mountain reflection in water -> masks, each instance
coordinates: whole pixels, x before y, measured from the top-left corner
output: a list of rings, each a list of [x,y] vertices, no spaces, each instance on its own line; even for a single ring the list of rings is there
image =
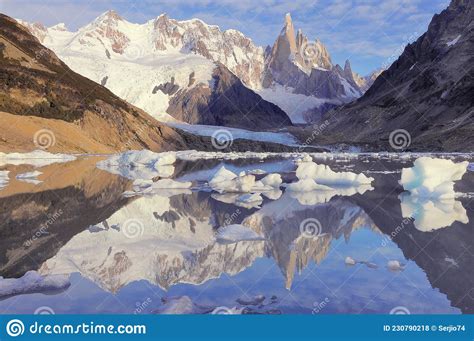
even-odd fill
[[[417,207],[410,212],[418,213],[410,218],[405,205],[417,205],[402,196],[396,174],[372,173],[376,180],[373,190],[342,190],[337,193],[312,193],[300,195],[284,191],[277,196],[264,198],[261,208],[236,206],[230,197],[219,196],[204,190],[169,190],[147,195],[126,198],[122,194],[132,188],[132,181],[118,174],[110,174],[95,167],[97,157],[40,168],[48,180],[39,185],[12,182],[0,192],[1,219],[0,240],[0,275],[6,278],[21,277],[27,270],[38,270],[42,275],[71,274],[71,286],[63,291],[48,295],[38,293],[13,296],[0,300],[0,310],[4,313],[30,313],[40,306],[48,306],[58,313],[138,313],[158,311],[168,299],[185,296],[200,313],[219,306],[236,307],[247,301],[253,312],[313,313],[388,313],[393,307],[402,306],[414,313],[474,313],[473,247],[474,243],[472,201],[467,197],[458,198],[450,207],[441,206],[445,211],[445,226],[429,226],[430,220],[420,220],[421,209],[429,210],[431,206]],[[215,235],[217,228],[231,224],[244,224],[264,239],[223,244],[216,241]],[[216,170],[221,162],[214,160],[202,164],[184,163],[176,165],[175,177],[201,182]],[[257,163],[248,160],[227,164],[237,169],[267,168],[291,179],[291,165],[280,160]],[[317,221],[320,229],[316,235],[309,235],[301,228],[304,221]],[[391,271],[386,267],[389,260],[397,260],[404,264],[403,271]],[[385,168],[396,169],[406,165],[386,161]],[[467,173],[463,182],[467,188],[472,185],[472,173]],[[370,163],[356,162],[354,168],[364,171]],[[359,262],[352,266],[344,264],[347,256]],[[13,172],[25,171],[21,165],[9,168]],[[348,165],[333,163],[341,170]]]

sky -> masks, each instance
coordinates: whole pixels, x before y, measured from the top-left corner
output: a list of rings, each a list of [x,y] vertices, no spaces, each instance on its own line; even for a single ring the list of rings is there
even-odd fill
[[[382,67],[388,67],[401,53],[406,44],[415,40],[425,32],[432,16],[447,7],[449,0],[294,0],[290,1],[274,0],[223,0],[217,1],[203,0],[48,0],[0,0],[0,12],[13,17],[50,26],[63,22],[72,30],[76,30],[88,23],[107,10],[114,9],[127,20],[136,23],[143,23],[165,12],[171,17],[179,20],[198,18],[209,24],[219,25],[221,29],[237,29],[252,39],[256,44],[264,46],[273,44],[283,25],[285,13],[291,13],[295,29],[302,29],[310,40],[319,39],[325,44],[332,58],[333,63],[344,65],[345,60],[349,58],[353,70],[363,75]]]

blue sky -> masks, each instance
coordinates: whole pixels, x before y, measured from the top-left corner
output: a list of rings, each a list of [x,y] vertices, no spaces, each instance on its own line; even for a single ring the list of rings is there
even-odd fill
[[[233,28],[241,31],[260,45],[272,45],[280,31],[283,24],[285,14],[290,11],[296,29],[301,28],[310,39],[319,38],[327,47],[335,63],[343,64],[346,59],[350,59],[354,71],[364,74],[381,67],[389,65],[402,52],[405,45],[424,33],[433,15],[449,5],[449,0],[304,0],[283,1],[279,0],[163,0],[159,1],[139,0],[0,0],[0,12],[29,21],[40,22],[48,26],[63,22],[71,29],[76,29],[86,24],[108,9],[114,9],[131,22],[142,23],[166,11],[171,18],[182,19],[199,18],[210,24],[218,25],[223,29]]]

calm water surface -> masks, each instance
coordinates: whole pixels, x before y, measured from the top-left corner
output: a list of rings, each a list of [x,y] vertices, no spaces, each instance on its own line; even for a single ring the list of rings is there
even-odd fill
[[[217,307],[244,309],[246,313],[298,314],[369,313],[388,313],[394,309],[406,309],[412,313],[440,313],[457,314],[474,312],[474,222],[473,209],[474,174],[469,170],[455,188],[461,195],[453,202],[416,202],[407,197],[398,183],[401,168],[412,166],[413,159],[376,158],[361,156],[356,159],[322,159],[315,162],[329,164],[333,170],[362,172],[375,178],[372,189],[353,191],[342,188],[331,193],[310,193],[295,195],[285,191],[269,193],[259,207],[235,204],[235,195],[221,195],[212,192],[204,185],[222,165],[235,172],[258,169],[282,174],[285,182],[295,181],[295,164],[290,160],[212,160],[189,162],[179,161],[172,170],[174,179],[193,182],[193,190],[166,190],[128,198],[122,194],[132,189],[133,175],[124,170],[120,176],[94,167],[100,158],[81,158],[72,162],[40,167],[42,184],[12,180],[0,192],[0,276],[17,279],[32,269],[44,274],[70,274],[71,285],[65,290],[23,294],[0,298],[0,313],[32,313],[39,307],[49,307],[56,313],[159,313],[172,302],[186,302],[184,312],[208,313]],[[220,226],[242,223],[258,233],[264,240],[224,244],[216,242],[215,233]],[[306,221],[319,221],[321,232],[315,236],[307,233],[300,227]],[[11,180],[16,174],[33,170],[32,166],[4,166],[0,169],[10,170]],[[403,217],[402,203],[418,213],[413,218]],[[389,269],[388,261],[398,261],[403,267],[398,270]],[[345,265],[346,256],[358,261],[356,265]],[[422,218],[440,216],[444,218],[437,221]]]

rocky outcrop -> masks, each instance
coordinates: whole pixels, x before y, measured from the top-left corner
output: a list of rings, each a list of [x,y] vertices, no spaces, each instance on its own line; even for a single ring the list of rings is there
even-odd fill
[[[325,133],[326,138],[330,136],[329,129],[332,131],[331,141],[363,144],[372,149],[393,150],[389,142],[390,133],[397,129],[404,129],[410,134],[410,143],[405,145],[405,150],[474,151],[474,143],[472,133],[474,126],[473,108],[474,104],[474,56],[472,52],[474,45],[474,5],[472,1],[453,0],[447,9],[434,16],[426,32],[414,42],[406,46],[402,54],[392,65],[377,78],[371,88],[358,100],[328,114],[327,119],[334,122]]]
[[[7,148],[11,151],[24,151],[38,148],[33,143],[34,130],[27,130],[51,125],[60,130],[55,135],[55,144],[51,146],[50,151],[75,152],[106,152],[146,148],[157,151],[166,149],[187,148],[184,140],[173,130],[161,124],[141,110],[120,99],[104,87],[72,71],[51,51],[40,44],[38,40],[26,29],[16,21],[4,15],[0,15],[0,43],[2,47],[0,51],[0,121],[5,128],[0,133],[2,149]],[[19,115],[15,129],[9,129],[12,115]]]
[[[296,35],[290,14],[285,16],[285,24],[273,47],[266,57],[266,66],[262,85],[267,88],[279,85],[292,89],[292,93],[326,99],[336,99],[347,102],[362,95],[360,88],[355,80],[348,61],[344,70],[338,65],[333,65],[329,54],[325,46],[318,40],[311,42],[299,29]],[[325,106],[317,106],[314,110],[323,111]]]
[[[287,126],[291,125],[289,118],[279,107],[264,100],[258,95],[248,88],[233,74],[221,64],[214,69],[212,86],[202,85],[196,86],[188,90],[180,90],[171,100],[167,112],[176,119],[193,124],[200,124],[215,125],[244,128],[254,130],[262,130]]]

